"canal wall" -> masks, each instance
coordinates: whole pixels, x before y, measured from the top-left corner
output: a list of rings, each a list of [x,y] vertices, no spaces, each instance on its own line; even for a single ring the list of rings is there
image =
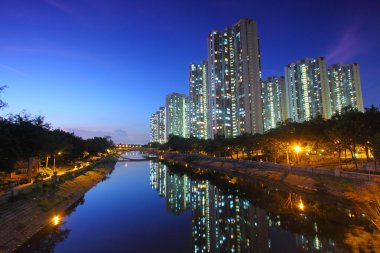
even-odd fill
[[[365,189],[371,184],[379,184],[376,182],[370,181],[365,177],[355,175],[351,178],[352,174],[348,173],[335,174],[322,169],[308,168],[304,170],[298,167],[286,168],[289,166],[278,166],[270,167],[270,163],[260,163],[260,162],[229,159],[190,154],[166,153],[162,153],[159,158],[169,164],[177,164],[182,165],[185,170],[189,170],[189,172],[201,175],[207,175],[220,177],[221,176],[231,184],[242,183],[247,186],[251,183],[260,183],[286,191],[301,193],[306,195],[311,199],[317,199],[321,201],[332,203],[338,203],[343,206],[354,208],[357,201],[352,199],[349,195],[354,193],[355,189]]]
[[[213,157],[195,154],[165,153],[161,156],[167,160],[173,160],[180,162],[184,165],[187,163],[200,166],[206,165],[207,168],[211,168],[217,171],[226,172],[226,170],[241,170],[245,168],[253,168],[261,170],[282,172],[283,173],[288,173],[296,175],[318,175],[357,180],[364,181],[369,181],[377,183],[380,183],[380,175],[352,172],[339,169],[331,169],[323,168],[307,167],[288,165],[265,162],[260,162],[248,160],[235,159],[218,157]]]
[[[85,193],[106,177],[113,169],[117,161],[115,158],[109,157],[95,163],[83,169],[64,176],[59,184],[54,185],[52,181],[35,184],[22,192],[18,192],[13,201],[7,202],[0,205],[0,253],[12,252],[30,239],[34,235],[42,229],[50,226],[54,226],[52,218],[55,216],[62,217],[71,206],[83,197]]]

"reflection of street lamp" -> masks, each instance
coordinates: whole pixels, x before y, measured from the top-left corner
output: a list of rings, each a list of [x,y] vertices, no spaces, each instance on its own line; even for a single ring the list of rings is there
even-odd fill
[[[53,159],[53,169],[55,173],[56,171],[56,161],[55,154],[54,152]],[[63,153],[59,152],[58,151],[57,155],[61,155]]]
[[[53,225],[57,226],[58,225],[59,225],[61,219],[60,216],[56,215],[52,218]]]
[[[298,145],[297,144],[294,148],[295,151],[297,155],[297,163],[299,163],[299,152],[301,151],[301,147]]]
[[[229,146],[228,146],[225,151],[225,157],[227,157],[227,152],[229,152],[230,148]]]
[[[300,199],[300,204],[299,202],[298,208],[302,211],[304,211],[305,207],[303,203],[302,199]]]

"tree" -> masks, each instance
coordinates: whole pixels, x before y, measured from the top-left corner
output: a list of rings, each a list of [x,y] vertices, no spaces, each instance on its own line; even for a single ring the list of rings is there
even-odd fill
[[[363,136],[362,145],[365,147],[367,162],[369,162],[369,151],[371,151],[374,156],[375,171],[376,169],[377,171],[377,164],[376,159],[380,158],[378,153],[380,142],[379,144],[380,126],[380,111],[376,107],[372,105],[370,108],[366,108],[364,115],[364,119],[366,126],[363,130],[362,128]]]
[[[380,157],[380,133],[376,133],[374,137],[373,136],[372,144],[372,148],[374,157],[375,169],[377,169],[377,161]]]
[[[11,171],[13,170],[13,166],[18,159],[19,157],[20,152],[19,147],[17,144],[16,140],[12,134],[11,129],[11,124],[7,119],[1,118],[0,119],[0,170],[7,171]]]
[[[333,118],[336,120],[335,124],[336,130],[341,136],[343,142],[345,146],[350,152],[355,165],[355,168],[358,169],[357,158],[357,146],[365,142],[365,138],[366,132],[365,134],[366,123],[362,112],[360,112],[357,110],[349,109],[345,109],[342,115],[338,115]]]
[[[5,102],[1,99],[0,100],[0,109],[1,109],[7,106],[7,103]],[[0,89],[0,93],[4,90],[7,86],[1,86]]]
[[[107,150],[108,149],[113,147],[115,145],[109,136],[104,136],[106,137],[96,137],[89,139],[85,140],[85,145],[88,153],[92,154],[90,155],[95,155],[99,153],[105,153]]]
[[[48,157],[60,152],[66,161],[74,161],[81,158],[85,150],[86,143],[88,149],[95,154],[99,152],[104,152],[114,144],[109,137],[96,137],[86,142],[81,138],[72,134],[59,129],[52,130],[49,124],[45,122],[42,116],[32,116],[24,112],[23,113],[10,116],[6,118],[0,118],[0,170],[7,171],[12,171],[17,161],[29,161],[29,157],[46,157],[48,162]]]

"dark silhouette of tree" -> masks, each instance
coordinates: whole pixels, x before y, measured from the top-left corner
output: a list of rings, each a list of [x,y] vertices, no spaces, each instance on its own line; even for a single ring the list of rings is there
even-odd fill
[[[375,156],[375,169],[376,167],[376,160],[379,156],[380,114],[379,109],[373,106],[366,109],[365,113],[349,108],[344,108],[342,115],[335,114],[331,119],[326,120],[319,116],[309,121],[299,123],[288,120],[284,122],[279,123],[277,127],[268,131],[262,135],[258,134],[252,135],[246,134],[232,138],[216,135],[214,139],[202,140],[192,137],[188,138],[184,138],[176,136],[170,136],[168,142],[160,146],[160,150],[169,150],[183,152],[203,152],[210,155],[237,158],[245,158],[258,160],[263,158],[275,162],[285,162],[298,161],[311,163],[310,152],[316,155],[317,153],[324,152],[324,156],[336,157],[342,165],[341,152],[349,151],[353,162],[358,169],[357,156],[359,149],[364,148],[368,163],[370,159],[370,152]],[[300,147],[302,152],[295,152],[296,145]]]
[[[87,152],[93,155],[95,155],[99,153],[103,153],[107,152],[107,149],[113,148],[114,144],[110,137],[108,136],[104,136],[106,137],[96,137],[89,139],[85,140],[85,146],[87,150]]]
[[[0,109],[1,109],[7,106],[7,103],[5,102],[1,99],[0,100]],[[0,89],[0,93],[4,90],[7,86],[1,86]]]
[[[7,118],[0,118],[0,170],[5,171],[12,171],[16,161],[28,161],[30,157],[35,157],[46,158],[51,157],[60,153],[61,155],[59,160],[67,162],[72,162],[82,158],[86,148],[90,154],[104,153],[114,145],[110,137],[96,137],[86,140],[72,134],[59,129],[51,129],[51,126],[45,122],[43,116],[37,116],[33,117],[25,113],[20,114],[11,115]]]

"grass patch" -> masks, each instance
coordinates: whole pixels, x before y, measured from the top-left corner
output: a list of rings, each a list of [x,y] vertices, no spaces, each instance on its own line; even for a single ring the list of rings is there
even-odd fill
[[[38,206],[39,206],[45,211],[47,211],[54,207],[56,203],[55,201],[47,199],[42,199],[38,201]]]
[[[328,188],[342,191],[343,192],[348,191],[352,189],[352,187],[355,187],[356,183],[354,180],[349,179],[345,178],[319,175],[314,175],[310,177],[316,181],[314,185],[318,188],[325,190]]]
[[[26,195],[28,194],[24,193],[21,192],[16,195],[12,196],[8,198],[8,202],[15,202],[21,200],[26,200],[28,196]]]
[[[64,175],[62,179],[65,181],[68,180],[70,181],[75,179],[75,177],[72,173],[68,173]]]
[[[25,228],[27,226],[25,224],[21,223],[20,223],[16,226],[16,230],[19,231]]]

